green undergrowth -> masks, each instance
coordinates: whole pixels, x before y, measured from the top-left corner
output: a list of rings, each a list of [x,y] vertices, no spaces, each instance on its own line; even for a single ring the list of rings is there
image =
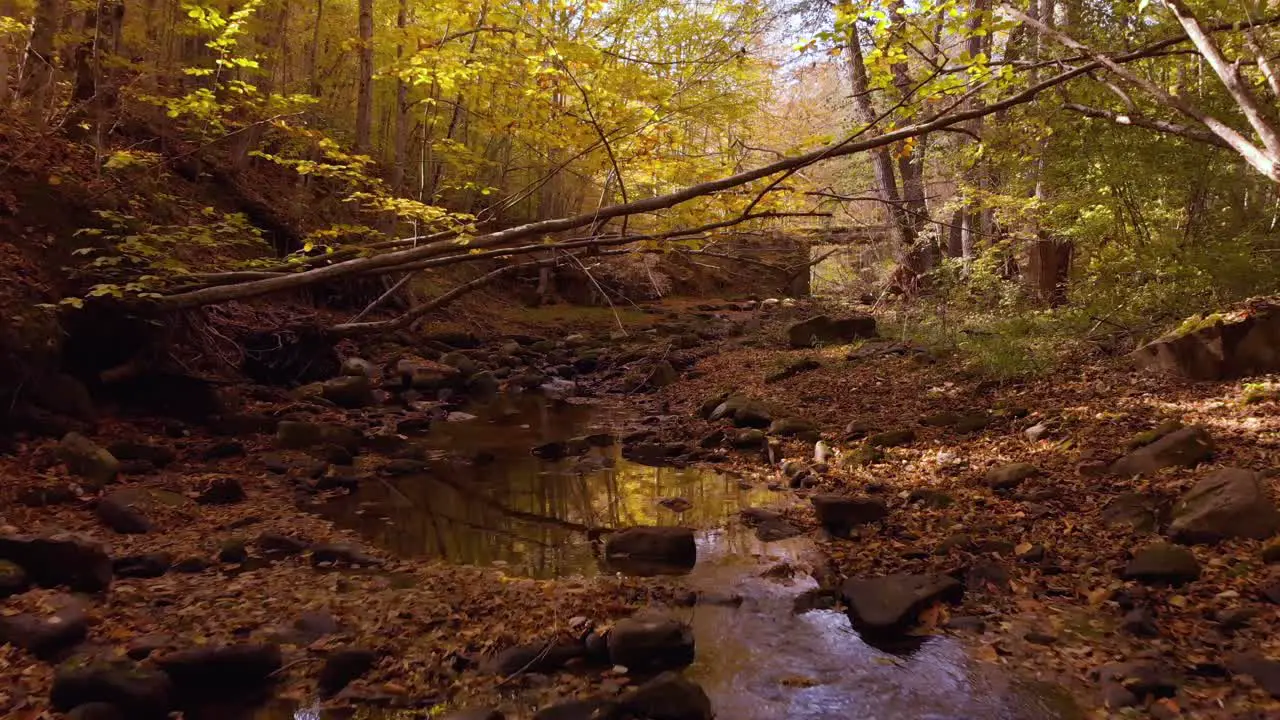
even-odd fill
[[[547,305],[533,308],[520,308],[515,312],[521,323],[533,326],[559,326],[569,332],[580,331],[616,330],[620,324],[629,332],[651,325],[655,317],[635,308],[623,307],[611,308],[607,307],[564,305]]]

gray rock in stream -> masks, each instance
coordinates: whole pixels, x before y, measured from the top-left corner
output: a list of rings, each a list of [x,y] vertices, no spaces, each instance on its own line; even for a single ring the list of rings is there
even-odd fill
[[[920,612],[933,603],[941,601],[952,603],[960,602],[964,589],[956,578],[940,574],[898,574],[874,578],[852,578],[846,581],[841,589],[851,622],[855,629],[875,635],[888,635],[904,633],[914,625]]]
[[[643,673],[682,668],[692,663],[695,656],[694,636],[690,627],[677,619],[658,616],[636,616],[618,621],[609,632],[607,641],[610,661],[615,665],[625,666],[631,673]]]
[[[667,566],[674,570],[686,570],[696,565],[697,551],[693,529],[677,527],[633,527],[610,534],[605,543],[605,557],[610,564],[645,563]]]

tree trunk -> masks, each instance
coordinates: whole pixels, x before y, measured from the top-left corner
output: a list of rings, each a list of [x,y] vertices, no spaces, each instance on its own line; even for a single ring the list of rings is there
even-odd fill
[[[873,169],[877,193],[884,206],[885,218],[895,234],[895,240],[898,248],[914,243],[914,236],[899,196],[890,147],[884,146],[869,151],[869,156]],[[855,119],[869,126],[877,120],[877,113],[870,95],[869,84],[856,24],[851,24],[848,43],[850,87],[853,95]]]
[[[320,41],[320,32],[323,22],[324,0],[316,0],[315,22],[311,44],[309,49],[307,73],[309,85],[309,93],[313,96],[319,98],[321,89],[318,73],[318,56]]]
[[[37,0],[32,28],[24,58],[19,86],[21,94],[28,102],[28,114],[33,120],[41,121],[45,110],[52,78],[54,41],[61,15],[61,4],[59,0]]]
[[[14,48],[12,46],[14,39],[10,36],[0,37],[0,109],[7,108],[10,101],[10,73],[13,67]],[[0,0],[0,17],[17,17],[17,9],[15,0]]]
[[[359,81],[356,124],[355,148],[357,152],[367,154],[371,151],[373,96],[373,0],[359,0]]]
[[[1031,279],[1032,290],[1040,300],[1054,306],[1060,305],[1066,302],[1071,263],[1074,255],[1074,245],[1070,242],[1041,237],[1031,243],[1030,247],[1028,275]]]
[[[402,194],[411,128],[408,102],[409,86],[405,80],[398,79],[395,106],[394,148],[390,182],[393,193]],[[397,16],[397,27],[401,33],[397,46],[397,62],[403,61],[406,40],[404,36],[408,25],[408,0],[400,0]]]

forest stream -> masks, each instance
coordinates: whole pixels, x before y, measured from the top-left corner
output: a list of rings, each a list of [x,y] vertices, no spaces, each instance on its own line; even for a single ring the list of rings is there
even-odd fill
[[[1052,685],[1024,683],[993,666],[973,661],[962,641],[946,636],[922,637],[909,648],[876,649],[859,638],[843,612],[829,608],[794,613],[797,598],[818,585],[808,571],[821,559],[807,536],[763,543],[737,516],[746,507],[777,507],[793,500],[789,494],[700,467],[657,467],[626,460],[617,444],[566,459],[548,460],[533,456],[528,448],[590,433],[610,433],[638,421],[603,405],[570,403],[527,397],[498,400],[436,426],[427,440],[440,455],[430,474],[362,486],[359,492],[316,506],[320,513],[396,555],[496,567],[511,575],[557,578],[603,574],[598,545],[581,532],[584,527],[616,528],[637,525],[683,525],[697,528],[697,564],[683,579],[700,602],[672,611],[692,624],[698,657],[687,674],[705,688],[719,717],[733,720],[863,718],[972,718],[1041,719],[1075,717],[1073,702]],[[345,718],[304,704],[280,703],[258,712],[258,720]],[[398,718],[403,711],[361,708],[358,718]],[[659,501],[679,497],[692,503],[685,512],[674,512]],[[648,417],[638,423],[659,423],[662,418]]]

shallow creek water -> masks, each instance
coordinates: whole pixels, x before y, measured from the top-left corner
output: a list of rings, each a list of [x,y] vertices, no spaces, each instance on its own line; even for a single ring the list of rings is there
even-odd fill
[[[598,406],[556,404],[529,397],[478,409],[474,420],[438,424],[427,441],[448,456],[475,458],[473,462],[441,460],[432,477],[406,477],[390,485],[368,484],[356,495],[328,505],[321,511],[341,525],[358,530],[369,541],[403,556],[437,557],[460,563],[499,566],[509,573],[543,578],[602,573],[588,540],[575,526],[682,525],[698,528],[698,563],[685,580],[694,589],[742,595],[741,607],[703,605],[674,611],[692,622],[698,658],[686,673],[705,687],[721,720],[1001,719],[1034,720],[1076,717],[1072,704],[1054,689],[1020,683],[1010,675],[970,659],[962,642],[950,637],[930,637],[909,654],[890,654],[863,643],[843,613],[832,611],[792,614],[793,599],[817,583],[803,572],[788,581],[761,577],[761,571],[785,561],[802,568],[816,550],[806,537],[764,544],[736,520],[739,508],[791,503],[790,493],[775,493],[705,469],[643,466],[623,459],[617,446],[594,450],[585,457],[546,462],[529,453],[536,444],[597,432],[611,432],[636,422]],[[260,713],[259,720],[317,720],[331,716],[306,708],[271,708]],[[657,504],[660,499],[675,495],[692,501],[692,508],[680,515]],[[391,719],[397,714],[366,709],[355,717]]]

